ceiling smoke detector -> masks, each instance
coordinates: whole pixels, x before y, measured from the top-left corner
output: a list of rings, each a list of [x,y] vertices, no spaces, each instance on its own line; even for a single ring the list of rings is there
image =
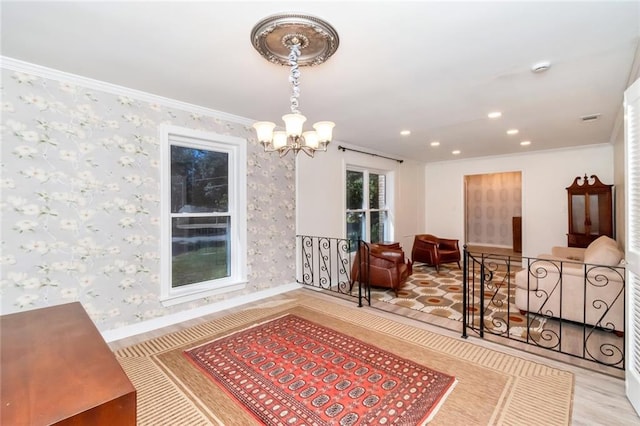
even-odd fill
[[[602,114],[598,113],[596,114],[586,115],[579,118],[584,122],[591,122],[595,121],[599,119],[601,115]]]
[[[549,61],[542,61],[535,64],[531,67],[531,71],[534,73],[541,73],[546,71],[550,68],[551,64]]]

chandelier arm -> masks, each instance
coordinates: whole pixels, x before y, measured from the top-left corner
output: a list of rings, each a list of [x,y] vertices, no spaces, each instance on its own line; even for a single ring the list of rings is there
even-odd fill
[[[316,149],[304,146],[303,146],[299,149],[301,150],[310,157],[313,158],[315,153]]]
[[[300,44],[296,43],[290,44],[290,52],[288,57],[290,66],[291,66],[290,71],[289,81],[291,84],[292,90],[292,94],[290,98],[291,112],[295,114],[300,114],[299,105],[299,97],[300,93],[299,82],[300,72],[298,63],[298,59],[301,53],[300,48]]]
[[[279,157],[281,158],[287,155],[289,151],[293,149],[294,148],[290,145],[287,145],[277,150],[279,153]],[[298,154],[297,153],[294,149],[294,154]]]
[[[264,152],[273,152],[277,151],[270,142],[261,142],[261,143],[263,146]]]
[[[317,148],[314,148],[314,151],[326,152],[327,151],[327,147],[328,143],[326,142],[321,142]]]

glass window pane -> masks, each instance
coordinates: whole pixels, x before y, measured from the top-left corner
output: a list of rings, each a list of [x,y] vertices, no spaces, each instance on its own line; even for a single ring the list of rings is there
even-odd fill
[[[371,242],[383,242],[387,240],[387,222],[388,216],[386,211],[373,211],[370,213],[371,221],[371,226],[370,230],[371,234]]]
[[[363,208],[363,173],[355,171],[349,171],[348,169],[346,177],[346,201],[347,209],[354,210]]]
[[[385,208],[386,204],[386,200],[385,175],[373,174],[373,173],[369,175],[369,209],[381,209]]]
[[[572,195],[572,229],[573,233],[584,234],[585,232],[585,222],[586,218],[585,209],[585,197],[582,195]]]
[[[589,212],[591,224],[590,233],[592,235],[600,235],[599,224],[599,212],[598,195],[589,194],[589,208],[590,212]]]
[[[171,150],[171,213],[219,212],[227,212],[229,199],[228,192],[228,153],[183,147],[172,145]]]
[[[361,212],[348,212],[346,216],[347,226],[347,239],[351,241],[351,245],[352,251],[356,249],[358,240],[363,240],[365,236],[365,214]]]
[[[180,217],[172,219],[172,287],[176,287],[230,276],[230,217],[226,216],[219,217]]]

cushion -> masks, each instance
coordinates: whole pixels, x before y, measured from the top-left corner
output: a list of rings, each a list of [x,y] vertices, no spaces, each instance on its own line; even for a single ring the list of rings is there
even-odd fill
[[[524,268],[516,273],[515,278],[515,282],[517,287],[523,289],[530,290],[528,291],[533,291],[538,289],[538,280],[534,275],[530,276],[527,268]]]
[[[585,251],[584,258],[584,263],[611,266],[617,266],[623,257],[623,253],[618,247],[616,241],[606,236],[607,240],[601,240],[603,237],[600,237],[589,245]],[[598,243],[593,247],[594,243]]]
[[[603,246],[611,246],[617,249],[617,245],[616,241],[607,236],[604,235],[599,237],[588,245],[584,252],[584,263],[593,263],[586,259],[596,256],[599,249]]]

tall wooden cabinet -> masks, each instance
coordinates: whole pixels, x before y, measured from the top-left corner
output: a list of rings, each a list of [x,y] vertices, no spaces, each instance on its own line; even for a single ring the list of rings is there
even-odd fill
[[[599,236],[605,235],[613,238],[614,229],[613,222],[613,185],[604,184],[593,174],[588,179],[586,173],[584,177],[576,177],[572,185],[566,188],[568,195],[568,217],[569,231],[567,235],[569,247],[586,247]]]

